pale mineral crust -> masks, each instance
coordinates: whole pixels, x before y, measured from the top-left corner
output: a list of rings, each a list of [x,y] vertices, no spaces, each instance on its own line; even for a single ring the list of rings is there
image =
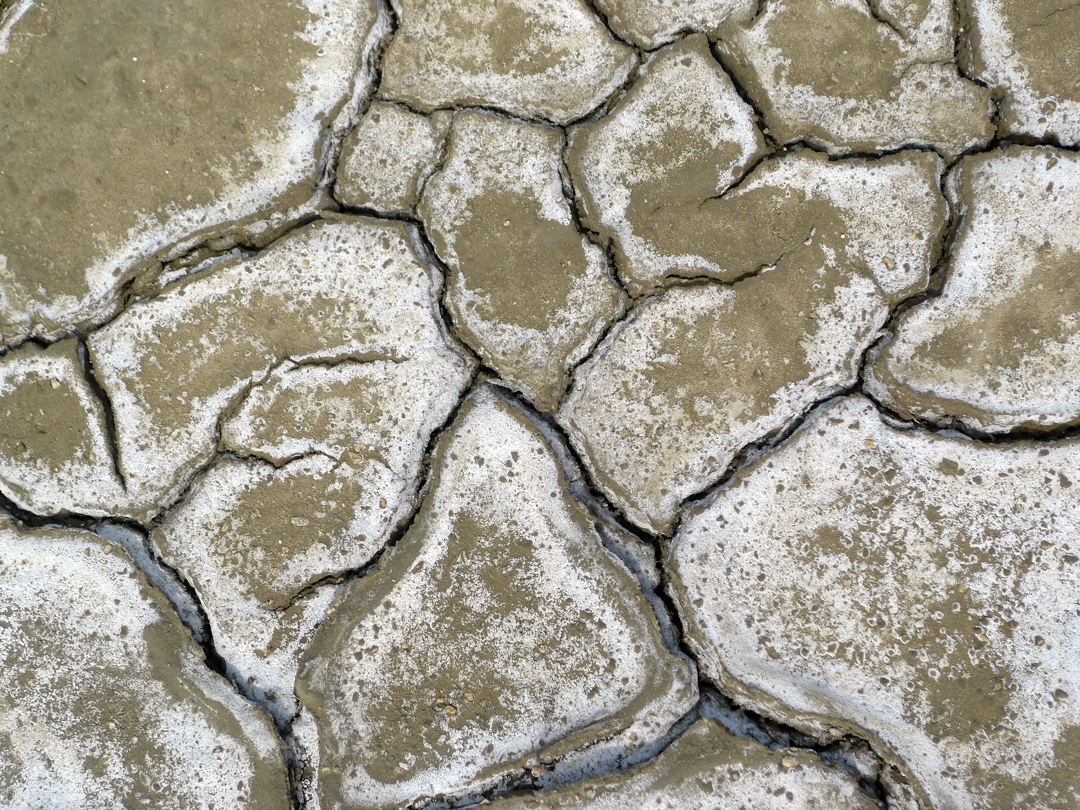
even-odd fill
[[[892,338],[868,367],[866,391],[903,417],[940,424],[955,424],[993,435],[1017,430],[1048,431],[1080,422],[1080,155],[1056,149],[1012,147],[1005,151],[967,157],[951,172],[947,188],[962,221],[947,265],[947,279],[942,294],[904,313]]]
[[[994,135],[990,90],[960,76],[954,58],[956,23],[952,0],[922,0],[911,4],[900,0],[772,0],[751,21],[726,26],[717,45],[727,65],[762,112],[770,135],[782,144],[802,140],[838,154],[894,150],[909,146],[929,146],[951,159],[964,151],[985,146]]]
[[[926,286],[946,223],[945,201],[937,190],[942,161],[925,153],[870,160],[831,162],[813,152],[766,161],[732,192],[711,202],[707,213],[717,224],[716,265],[741,280],[728,286],[710,282],[672,287],[638,305],[576,372],[574,386],[557,416],[599,487],[631,522],[653,533],[669,533],[681,503],[715,483],[742,449],[779,431],[817,402],[855,384],[863,354],[876,339],[895,304]],[[755,241],[723,238],[753,228]]]
[[[372,210],[384,215],[414,214],[422,185],[435,169],[442,155],[444,142],[451,116],[451,112],[437,112],[431,115],[422,115],[396,105],[375,101],[358,125],[344,142],[339,166],[335,195],[344,205]]]
[[[120,463],[127,480],[131,514],[155,514],[178,497],[195,473],[212,459],[218,447],[220,421],[274,370],[293,364],[344,360],[392,362],[423,361],[451,352],[435,309],[435,291],[440,283],[414,253],[403,224],[359,219],[323,220],[293,232],[254,258],[226,263],[184,279],[158,297],[135,304],[88,340],[93,365],[114,407]]]
[[[427,347],[408,361],[342,361],[332,366],[301,366],[279,370],[254,390],[223,426],[222,439],[226,452],[251,459],[226,458],[216,464],[152,536],[154,547],[194,588],[206,610],[218,651],[252,692],[265,698],[282,719],[296,712],[292,689],[297,667],[297,657],[337,590],[331,586],[315,589],[367,564],[383,547],[393,530],[414,511],[422,459],[432,432],[447,420],[470,376],[472,365],[449,349]],[[402,353],[416,350],[402,344]]]
[[[776,752],[748,739],[735,737],[711,720],[700,719],[659,756],[646,765],[623,772],[578,781],[556,790],[493,801],[492,810],[543,810],[547,808],[583,807],[593,810],[625,810],[629,808],[648,808],[652,810],[687,810],[692,807],[713,810],[773,810],[777,808],[804,808],[808,810],[874,810],[880,806],[847,775],[825,766],[814,753],[806,751]]]
[[[786,444],[742,470],[706,504],[693,510],[674,539],[668,560],[687,637],[706,674],[758,710],[826,737],[846,728],[875,737],[888,757],[907,771],[925,806],[985,810],[1019,807],[1064,808],[1080,802],[1080,676],[1076,664],[1080,548],[1075,529],[1080,516],[1080,444],[1074,441],[993,445],[885,424],[869,400],[852,396],[818,409]]]
[[[0,697],[0,804],[11,809],[150,807],[166,810],[213,807],[258,810],[287,810],[290,806],[283,746],[267,716],[240,697],[229,683],[206,668],[200,651],[164,597],[121,551],[88,532],[69,530],[16,531],[9,522],[0,522]]]
[[[97,516],[107,515],[125,501],[123,486],[114,469],[103,404],[91,388],[81,365],[77,342],[71,338],[44,348],[28,343],[0,358],[0,492],[20,508],[45,516],[68,512]]]
[[[517,122],[483,112],[456,113],[450,131],[446,163],[427,183],[419,210],[437,253],[448,267],[446,303],[459,334],[490,366],[543,410],[554,410],[568,385],[570,371],[589,353],[612,322],[624,313],[625,296],[611,275],[604,253],[578,230],[561,182],[562,133],[554,128]]]
[[[421,112],[464,106],[494,107],[516,116],[565,124],[584,116],[601,105],[625,81],[637,61],[633,50],[616,41],[583,0],[392,0],[399,24],[384,60],[380,97],[401,102]]]
[[[989,85],[1001,99],[999,128],[1005,135],[1045,139],[1067,146],[1080,144],[1080,51],[1075,47],[1080,31],[1080,6],[1061,0],[965,0],[960,4],[967,28],[960,52],[966,72]]]
[[[610,767],[625,757],[654,751],[666,732],[697,700],[691,665],[665,650],[653,610],[632,574],[603,545],[585,509],[570,495],[553,451],[530,420],[484,385],[469,396],[436,450],[431,486],[416,519],[402,540],[380,560],[377,570],[350,584],[331,608],[304,657],[296,692],[318,727],[318,795],[322,807],[378,808],[402,806],[440,796],[451,800],[546,772],[575,774],[580,767]]]
[[[117,0],[44,3],[23,1],[13,5],[0,34],[0,346],[15,344],[27,335],[54,336],[112,313],[127,280],[154,271],[174,243],[236,238],[263,244],[290,222],[288,212],[314,196],[323,127],[351,97],[353,80],[376,36],[377,4],[372,0],[339,0],[261,3],[256,11],[245,3]]]
[[[759,6],[757,0],[639,0],[595,0],[595,7],[604,17],[609,27],[621,38],[647,50],[651,50],[671,42],[690,31],[701,31],[715,39],[726,22],[751,18]]]
[[[707,202],[721,196],[765,155],[765,144],[751,108],[739,96],[729,77],[713,57],[705,35],[694,35],[657,52],[642,66],[638,79],[607,116],[571,129],[567,163],[581,201],[582,224],[611,242],[621,279],[635,296],[658,285],[666,275],[694,276],[707,272],[727,280],[741,270],[720,266],[713,254],[717,242],[729,242],[734,232],[719,233]]]

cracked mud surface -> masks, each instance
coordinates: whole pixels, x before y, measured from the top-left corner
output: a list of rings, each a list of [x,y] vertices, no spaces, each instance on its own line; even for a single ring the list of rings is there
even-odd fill
[[[433,809],[450,807],[969,810],[1073,810],[1080,805],[1080,476],[1080,5],[1062,0],[282,0],[256,5],[199,0],[0,0],[0,806],[23,810],[121,808]]]

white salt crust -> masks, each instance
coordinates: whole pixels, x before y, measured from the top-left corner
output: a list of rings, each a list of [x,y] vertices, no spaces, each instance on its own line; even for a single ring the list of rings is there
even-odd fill
[[[512,385],[535,402],[548,403],[561,397],[569,370],[586,357],[609,325],[624,313],[625,297],[610,274],[604,253],[583,236],[577,238],[585,264],[584,272],[574,274],[567,297],[548,311],[544,330],[513,322],[514,312],[500,312],[486,290],[469,286],[470,265],[460,257],[456,231],[476,215],[470,207],[489,193],[516,193],[539,205],[541,218],[576,234],[572,211],[564,194],[561,177],[561,136],[556,129],[513,121],[487,113],[465,112],[454,115],[446,161],[425,187],[420,213],[450,271],[447,299],[454,321],[476,337],[476,351]],[[492,224],[522,231],[535,227],[533,222],[502,220]],[[548,273],[571,273],[557,264],[561,257],[553,256]],[[521,306],[527,309],[530,292],[522,278]],[[474,245],[461,253],[478,252]],[[508,276],[515,269],[507,265]]]
[[[13,810],[49,808],[99,808],[152,805],[163,810],[196,807],[269,808],[284,810],[289,806],[283,751],[270,721],[204,665],[201,653],[174,616],[162,594],[151,588],[124,554],[90,533],[62,530],[22,533],[0,525],[0,600],[5,606],[0,623],[0,655],[14,664],[0,671],[0,799]],[[179,650],[153,646],[180,642]]]
[[[447,346],[434,309],[438,279],[415,257],[402,224],[363,220],[316,223],[297,230],[251,260],[226,264],[187,279],[157,298],[130,306],[118,319],[91,335],[88,342],[97,372],[113,403],[121,462],[128,484],[132,514],[152,514],[169,504],[215,452],[219,419],[253,386],[265,381],[273,370],[293,363],[345,359],[395,361],[446,351]]]
[[[116,291],[125,271],[151,259],[156,253],[181,240],[191,241],[191,234],[267,211],[266,229],[282,218],[282,212],[269,212],[275,200],[293,185],[316,175],[324,118],[363,90],[353,86],[356,79],[372,80],[364,65],[382,40],[371,33],[385,34],[377,4],[371,0],[298,0],[312,17],[297,37],[317,48],[318,57],[304,62],[302,77],[288,86],[295,92],[295,107],[285,112],[279,122],[251,140],[250,152],[262,165],[251,182],[230,181],[212,205],[189,207],[175,202],[161,210],[143,212],[123,240],[102,246],[100,258],[84,271],[89,292],[84,297],[61,295],[22,310],[4,289],[4,257],[0,255],[0,313],[15,332],[9,339],[39,331],[34,325],[41,322],[58,325],[42,334],[60,333],[79,324],[105,316],[115,304]],[[0,48],[5,43],[8,30],[33,2],[9,18],[0,36]],[[229,178],[233,172],[226,159],[213,172],[216,177]],[[258,224],[247,229],[257,233]],[[100,242],[104,235],[93,235]]]
[[[434,170],[442,154],[444,141],[451,118],[451,112],[437,112],[429,116],[421,115],[392,104],[375,101],[345,142],[339,166],[335,195],[346,205],[372,209],[383,214],[412,214],[424,183]]]
[[[689,3],[682,0],[596,0],[595,6],[604,16],[608,25],[619,37],[647,50],[651,50],[672,42],[688,31],[703,31],[714,37],[725,23],[750,18],[758,7],[757,0],[693,0]]]
[[[379,95],[386,100],[401,101],[423,112],[450,107],[476,105],[499,108],[512,115],[565,124],[582,117],[598,107],[625,81],[637,61],[633,51],[615,40],[583,0],[503,0],[497,4],[483,0],[392,0],[399,26],[384,59]]]
[[[710,810],[774,810],[781,807],[809,810],[871,810],[879,805],[859,788],[854,778],[825,766],[815,754],[806,750],[772,751],[751,740],[735,738],[711,720],[700,719],[657,758],[642,767],[576,782],[552,791],[498,799],[491,803],[491,810],[514,810],[575,807],[587,807],[591,810],[624,810],[628,808],[649,808],[653,810],[683,810],[706,807]]]
[[[422,797],[471,795],[503,783],[523,767],[573,775],[582,767],[613,766],[619,759],[656,743],[697,700],[689,666],[663,649],[653,612],[635,580],[592,530],[580,505],[570,499],[554,455],[533,426],[486,388],[472,393],[437,453],[435,481],[419,519],[380,563],[380,571],[354,584],[331,609],[298,678],[298,695],[315,717],[319,732],[319,780],[331,779],[344,806],[393,807]],[[399,698],[410,706],[429,697],[428,676],[437,673],[447,681],[445,698],[456,710],[434,714],[435,731],[403,726],[430,741],[411,748],[400,763],[387,762],[378,740],[397,731]],[[461,689],[475,689],[479,700],[494,677],[504,682],[496,704],[480,710]],[[368,768],[398,766],[391,782],[372,778]],[[624,711],[613,730],[590,732],[591,724],[602,729]],[[469,553],[470,560],[450,558],[452,548]],[[333,807],[324,789],[320,788],[322,807]],[[554,763],[544,756],[550,748],[560,752]],[[473,628],[461,635],[456,620]],[[494,725],[474,715],[482,710]],[[466,546],[454,537],[464,531]]]
[[[906,5],[916,16],[909,16],[900,3],[875,3],[871,0],[772,0],[750,25],[729,25],[717,47],[727,57],[744,65],[772,109],[770,127],[786,132],[778,136],[790,142],[804,140],[835,155],[872,151],[890,151],[913,145],[932,146],[951,159],[970,149],[985,145],[994,134],[990,121],[992,105],[987,91],[960,76],[953,60],[955,25],[952,0],[928,0],[921,18],[918,4]],[[769,35],[776,19],[800,4],[820,3],[825,9],[844,8],[873,21],[870,4],[881,5],[898,30],[874,19],[875,31],[899,50],[892,75],[898,83],[890,98],[849,98],[819,92],[810,84],[800,83],[800,68]],[[836,55],[836,76],[845,72],[845,53]]]
[[[1080,318],[1076,310],[1078,299],[1057,287],[1070,281],[1055,277],[1053,289],[1046,289],[1045,265],[1051,262],[1080,269],[1080,155],[1055,149],[1013,147],[1008,152],[968,157],[949,175],[948,192],[963,221],[951,253],[943,294],[907,312],[897,326],[894,339],[882,350],[882,359],[869,365],[866,391],[885,404],[929,422],[953,421],[991,434],[1018,429],[1052,429],[1080,422]],[[1013,358],[1013,364],[975,365],[966,362],[967,353],[991,349]],[[1048,321],[1045,327],[1024,314],[1035,309]]]
[[[392,531],[415,510],[422,459],[431,434],[448,418],[470,377],[472,366],[450,350],[427,349],[405,362],[342,363],[333,367],[299,366],[277,371],[251,393],[222,429],[226,449],[268,458],[272,464],[222,460],[213,467],[153,537],[165,560],[193,584],[207,613],[217,649],[237,676],[284,721],[297,711],[293,689],[298,657],[337,591],[336,585],[306,592],[311,585],[365,565],[382,548]],[[252,581],[278,594],[269,604],[251,590]]]
[[[862,728],[879,739],[892,759],[913,774],[928,806],[979,810],[1026,797],[1033,807],[1068,806],[1080,799],[1075,750],[1080,721],[1075,696],[1080,693],[1080,623],[1075,599],[1080,580],[1075,530],[1080,510],[1073,486],[1080,483],[1080,446],[1075,442],[995,445],[886,426],[868,400],[855,396],[825,405],[783,446],[744,469],[704,506],[689,512],[669,554],[676,600],[691,645],[708,676],[738,693],[752,707],[829,739],[840,734],[837,726]]]
[[[848,228],[845,247],[854,266],[843,266],[827,243],[820,244],[826,267],[839,270],[849,281],[835,288],[831,302],[810,290],[797,345],[785,364],[794,359],[809,366],[805,376],[793,374],[764,401],[755,389],[755,367],[768,360],[769,345],[743,345],[734,336],[739,326],[770,315],[754,306],[756,281],[752,277],[733,286],[709,285],[669,289],[635,308],[626,320],[616,326],[589,360],[577,370],[573,388],[557,417],[598,485],[630,521],[651,532],[668,532],[682,502],[717,481],[742,448],[779,430],[815,403],[855,383],[862,353],[876,340],[894,302],[926,285],[934,256],[928,238],[944,204],[936,188],[943,164],[938,157],[923,154],[894,162],[855,161],[836,163],[795,155],[767,162],[733,192],[741,194],[762,187],[786,188],[809,199],[825,199],[840,210]],[[680,364],[689,361],[702,368],[678,379]],[[745,392],[727,382],[745,380]]]
[[[47,433],[51,420],[64,418],[82,421],[82,445],[68,448],[69,456],[58,463],[34,453],[36,435],[22,436],[27,448],[25,457],[16,452],[0,454],[0,491],[22,509],[41,515],[54,515],[65,511],[92,516],[107,516],[126,500],[121,482],[115,473],[105,426],[105,415],[102,404],[90,389],[80,365],[74,339],[43,349],[28,343],[0,358],[0,430],[9,446],[19,437],[8,433],[20,415],[10,409],[23,388],[56,392],[55,409],[39,409],[39,433]]]
[[[631,94],[620,101],[609,115],[592,124],[576,127],[569,132],[572,146],[582,137],[588,138],[582,161],[583,172],[574,180],[587,188],[597,210],[585,211],[613,234],[625,258],[619,269],[632,293],[637,294],[658,283],[665,273],[720,272],[724,270],[694,254],[665,255],[650,243],[648,236],[636,233],[627,216],[634,187],[647,183],[658,183],[682,164],[712,153],[729,157],[716,171],[714,193],[718,197],[740,179],[748,167],[766,153],[763,136],[755,123],[752,109],[740,98],[730,78],[712,57],[694,48],[708,46],[701,38],[693,38],[654,53],[641,69]],[[694,135],[680,155],[665,142],[672,134],[684,131]]]
[[[972,23],[971,41],[982,68],[976,76],[1004,94],[1004,106],[1008,112],[1004,124],[1010,134],[1053,139],[1063,146],[1074,146],[1080,143],[1080,88],[1074,83],[1073,98],[1042,96],[1032,83],[1026,62],[1043,58],[1043,54],[1019,52],[1014,42],[1013,25],[1005,12],[1001,0],[966,0]],[[1064,52],[1073,47],[1073,43],[1063,35],[1059,45]],[[1053,25],[1052,14],[1059,9],[1049,9],[1043,24]],[[1060,10],[1068,9],[1068,3],[1062,3]]]

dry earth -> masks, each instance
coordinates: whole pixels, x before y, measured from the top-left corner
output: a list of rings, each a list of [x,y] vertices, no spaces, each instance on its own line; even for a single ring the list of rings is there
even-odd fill
[[[464,807],[707,810],[1076,810],[1080,794],[1080,5],[1062,0],[274,0],[0,0],[0,806],[19,810],[146,809],[370,810]]]

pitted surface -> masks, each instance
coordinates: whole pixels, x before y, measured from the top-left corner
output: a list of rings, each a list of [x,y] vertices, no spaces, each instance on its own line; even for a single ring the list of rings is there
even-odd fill
[[[277,0],[256,4],[194,0],[0,0],[0,664],[0,805],[37,810],[140,808],[346,810],[555,807],[732,810],[1074,810],[1079,802],[1080,468],[1077,6],[1069,0]]]

